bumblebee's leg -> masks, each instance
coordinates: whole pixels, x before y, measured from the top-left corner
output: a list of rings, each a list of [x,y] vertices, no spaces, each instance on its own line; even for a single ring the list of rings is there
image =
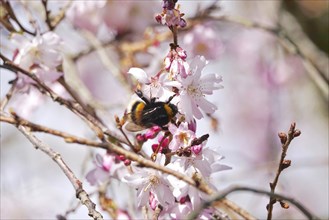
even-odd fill
[[[139,90],[139,89],[134,92],[147,104],[148,104],[151,102],[145,97],[144,96],[141,90]]]

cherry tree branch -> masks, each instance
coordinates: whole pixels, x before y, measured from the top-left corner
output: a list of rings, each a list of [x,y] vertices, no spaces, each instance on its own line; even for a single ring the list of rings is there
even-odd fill
[[[176,177],[176,178],[185,182],[190,185],[194,186],[199,190],[209,195],[211,195],[215,193],[207,184],[194,178],[189,177],[181,173],[168,168],[164,166],[159,165],[148,159],[146,159],[137,154],[133,152],[128,151],[121,147],[111,143],[91,141],[87,139],[74,136],[67,133],[48,128],[44,126],[38,125],[23,119],[18,116],[14,114],[14,117],[6,117],[2,114],[0,117],[0,121],[12,124],[18,127],[21,126],[28,127],[32,131],[40,131],[58,136],[64,138],[65,141],[69,143],[75,143],[83,145],[105,149],[116,153],[120,155],[124,155],[126,158],[136,162],[145,167],[151,168]],[[224,205],[244,218],[251,220],[255,218],[245,210],[240,207],[231,201],[226,199],[224,199],[220,202]]]
[[[0,111],[3,111],[6,106],[11,98],[15,91],[15,87],[17,82],[17,78],[15,79],[10,83],[12,83],[11,87],[3,99],[1,100],[0,105]]]
[[[50,31],[54,30],[55,27],[52,24],[50,17],[50,11],[47,6],[48,6],[48,0],[43,0],[41,1],[45,12],[45,20],[48,27]]]
[[[256,194],[265,195],[269,197],[274,197],[278,198],[282,200],[288,201],[301,211],[308,219],[313,220],[320,219],[313,214],[305,207],[300,203],[294,199],[283,195],[254,188],[248,187],[242,187],[236,186],[238,187],[233,187],[226,190],[214,196],[209,200],[206,202],[202,204],[202,206],[191,214],[188,219],[193,220],[191,219],[196,219],[203,209],[213,205],[216,205],[216,202],[223,200],[225,197],[234,192],[242,191],[256,193]]]
[[[24,32],[29,34],[33,36],[36,36],[37,32],[36,31],[32,32],[26,29],[17,18],[13,9],[11,6],[9,1],[1,1],[1,10],[2,8],[1,14],[0,23],[4,25],[9,31],[19,32]],[[10,19],[12,19],[18,25],[21,30],[19,31],[17,31],[13,25],[11,24]]]
[[[53,31],[65,17],[65,13],[66,11],[70,6],[72,2],[71,1],[66,4],[59,12],[56,16],[52,17],[51,16],[50,14],[51,12],[48,7],[48,0],[41,0],[45,13],[45,21],[49,29],[49,31]]]
[[[96,205],[90,200],[89,196],[82,186],[82,182],[78,179],[72,171],[67,165],[61,157],[61,155],[57,152],[56,152],[51,148],[40,140],[35,136],[34,136],[28,128],[22,125],[18,125],[17,127],[20,132],[33,144],[36,149],[40,149],[42,151],[55,161],[55,162],[61,169],[70,181],[72,185],[76,192],[76,197],[80,200],[82,204],[86,206],[88,210],[88,215],[94,219],[95,220],[103,220],[103,218],[101,214],[95,209]]]
[[[0,52],[0,57],[3,61],[2,68],[6,68],[14,72],[19,72],[29,77],[34,80],[36,84],[39,91],[49,96],[53,101],[65,106],[74,113],[87,123],[90,128],[94,131],[99,139],[104,140],[104,134],[108,135],[111,138],[121,143],[128,144],[125,139],[116,134],[112,132],[104,125],[83,109],[79,104],[75,102],[69,101],[59,96],[54,92],[43,82],[33,73],[29,72],[15,64],[6,57]]]
[[[300,130],[295,129],[296,125],[296,123],[292,123],[288,132],[288,135],[282,132],[281,131],[278,135],[280,139],[282,144],[282,148],[280,160],[276,175],[273,181],[273,182],[270,183],[271,193],[274,194],[280,175],[282,171],[290,166],[291,162],[290,160],[285,160],[288,148],[291,142],[294,138],[299,136],[301,134]],[[272,218],[273,205],[276,203],[278,198],[271,196],[270,197],[269,203],[267,206],[268,214],[266,219],[271,220]]]

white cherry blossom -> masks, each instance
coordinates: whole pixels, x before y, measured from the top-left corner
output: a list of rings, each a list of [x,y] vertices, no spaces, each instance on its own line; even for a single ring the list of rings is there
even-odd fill
[[[205,113],[210,114],[214,113],[217,109],[216,105],[208,101],[204,96],[213,94],[213,91],[224,87],[218,83],[222,83],[222,77],[217,74],[210,74],[202,76],[202,71],[207,63],[206,59],[202,56],[197,56],[190,65],[190,69],[191,73],[186,78],[180,77],[178,79],[182,86],[179,93],[179,104],[178,102],[179,111],[185,115],[187,121],[190,122],[193,120],[193,117],[200,119],[203,117],[201,110]]]

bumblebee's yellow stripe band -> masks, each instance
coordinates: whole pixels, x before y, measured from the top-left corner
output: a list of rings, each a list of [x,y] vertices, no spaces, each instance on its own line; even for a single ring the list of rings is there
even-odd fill
[[[170,121],[173,116],[173,112],[172,109],[168,104],[164,104],[164,108],[168,116],[168,118]]]
[[[136,106],[135,113],[135,117],[136,121],[135,123],[139,125],[141,124],[142,117],[142,113],[145,106],[145,104],[144,103],[140,103]]]

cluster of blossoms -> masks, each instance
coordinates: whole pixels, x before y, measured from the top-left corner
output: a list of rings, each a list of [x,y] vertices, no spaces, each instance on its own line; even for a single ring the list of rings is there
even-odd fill
[[[207,63],[206,59],[202,56],[197,56],[188,63],[186,51],[174,43],[163,62],[163,68],[155,74],[149,73],[139,68],[131,68],[128,72],[137,80],[144,95],[154,97],[159,100],[166,100],[174,95],[171,102],[177,106],[179,112],[176,116],[176,121],[168,124],[167,131],[163,131],[161,127],[155,126],[150,128],[143,134],[136,134],[136,140],[140,146],[147,142],[152,143],[150,148],[155,156],[154,162],[188,176],[200,178],[212,188],[217,189],[212,183],[212,177],[215,173],[231,168],[220,163],[223,157],[216,151],[206,146],[208,134],[202,136],[198,138],[196,134],[196,128],[197,120],[203,118],[205,114],[213,114],[218,108],[205,97],[214,93],[212,92],[221,88],[222,77],[217,74],[203,74],[203,70]],[[106,154],[103,160],[97,155],[97,167],[88,174],[87,179],[94,184],[106,175],[112,178],[117,178],[137,190],[137,204],[139,208],[147,206],[152,210],[161,209],[159,218],[181,219],[201,205],[207,196],[196,188],[171,175],[164,174],[159,171],[139,166],[134,162],[129,163],[116,159],[115,155]],[[184,27],[186,23],[179,10],[175,6],[175,1],[164,1],[162,14],[156,16],[156,20],[174,30],[173,26],[178,27]],[[217,210],[211,208],[203,211],[199,216],[200,218],[209,219],[219,214]],[[97,172],[100,177],[97,179]]]
[[[14,54],[13,61],[16,64],[20,66],[20,67],[33,73],[41,80],[46,83],[51,83],[57,80],[63,73],[58,71],[57,67],[62,64],[63,59],[60,51],[61,39],[56,33],[52,32],[46,32],[46,33],[38,35],[32,38],[28,38],[23,35],[15,34],[12,38],[12,42],[16,44],[17,48]],[[34,81],[27,76],[19,75],[18,82],[16,85],[20,88],[28,88],[31,83]]]
[[[34,36],[30,36],[28,35],[15,33],[10,36],[11,41],[15,47],[12,58],[13,63],[17,65],[21,68],[35,75],[36,77],[59,95],[67,95],[64,88],[60,86],[60,85],[57,81],[63,74],[60,68],[63,62],[62,49],[63,41],[54,31],[49,31],[41,34],[39,32]],[[18,92],[11,100],[12,107],[16,109],[16,113],[23,117],[29,117],[33,111],[45,101],[45,97],[34,87],[35,82],[28,76],[18,71],[15,87],[15,92]],[[24,109],[20,107],[24,105]]]
[[[66,17],[70,20],[72,24],[76,27],[90,31],[99,37],[99,38],[108,37],[110,31],[115,34],[121,34],[132,31],[132,32],[137,33],[146,28],[150,23],[152,16],[156,11],[156,2],[148,2],[148,7],[145,7],[144,1],[125,1],[123,5],[121,1],[114,1],[98,0],[96,1],[72,1],[71,6],[66,13]]]

